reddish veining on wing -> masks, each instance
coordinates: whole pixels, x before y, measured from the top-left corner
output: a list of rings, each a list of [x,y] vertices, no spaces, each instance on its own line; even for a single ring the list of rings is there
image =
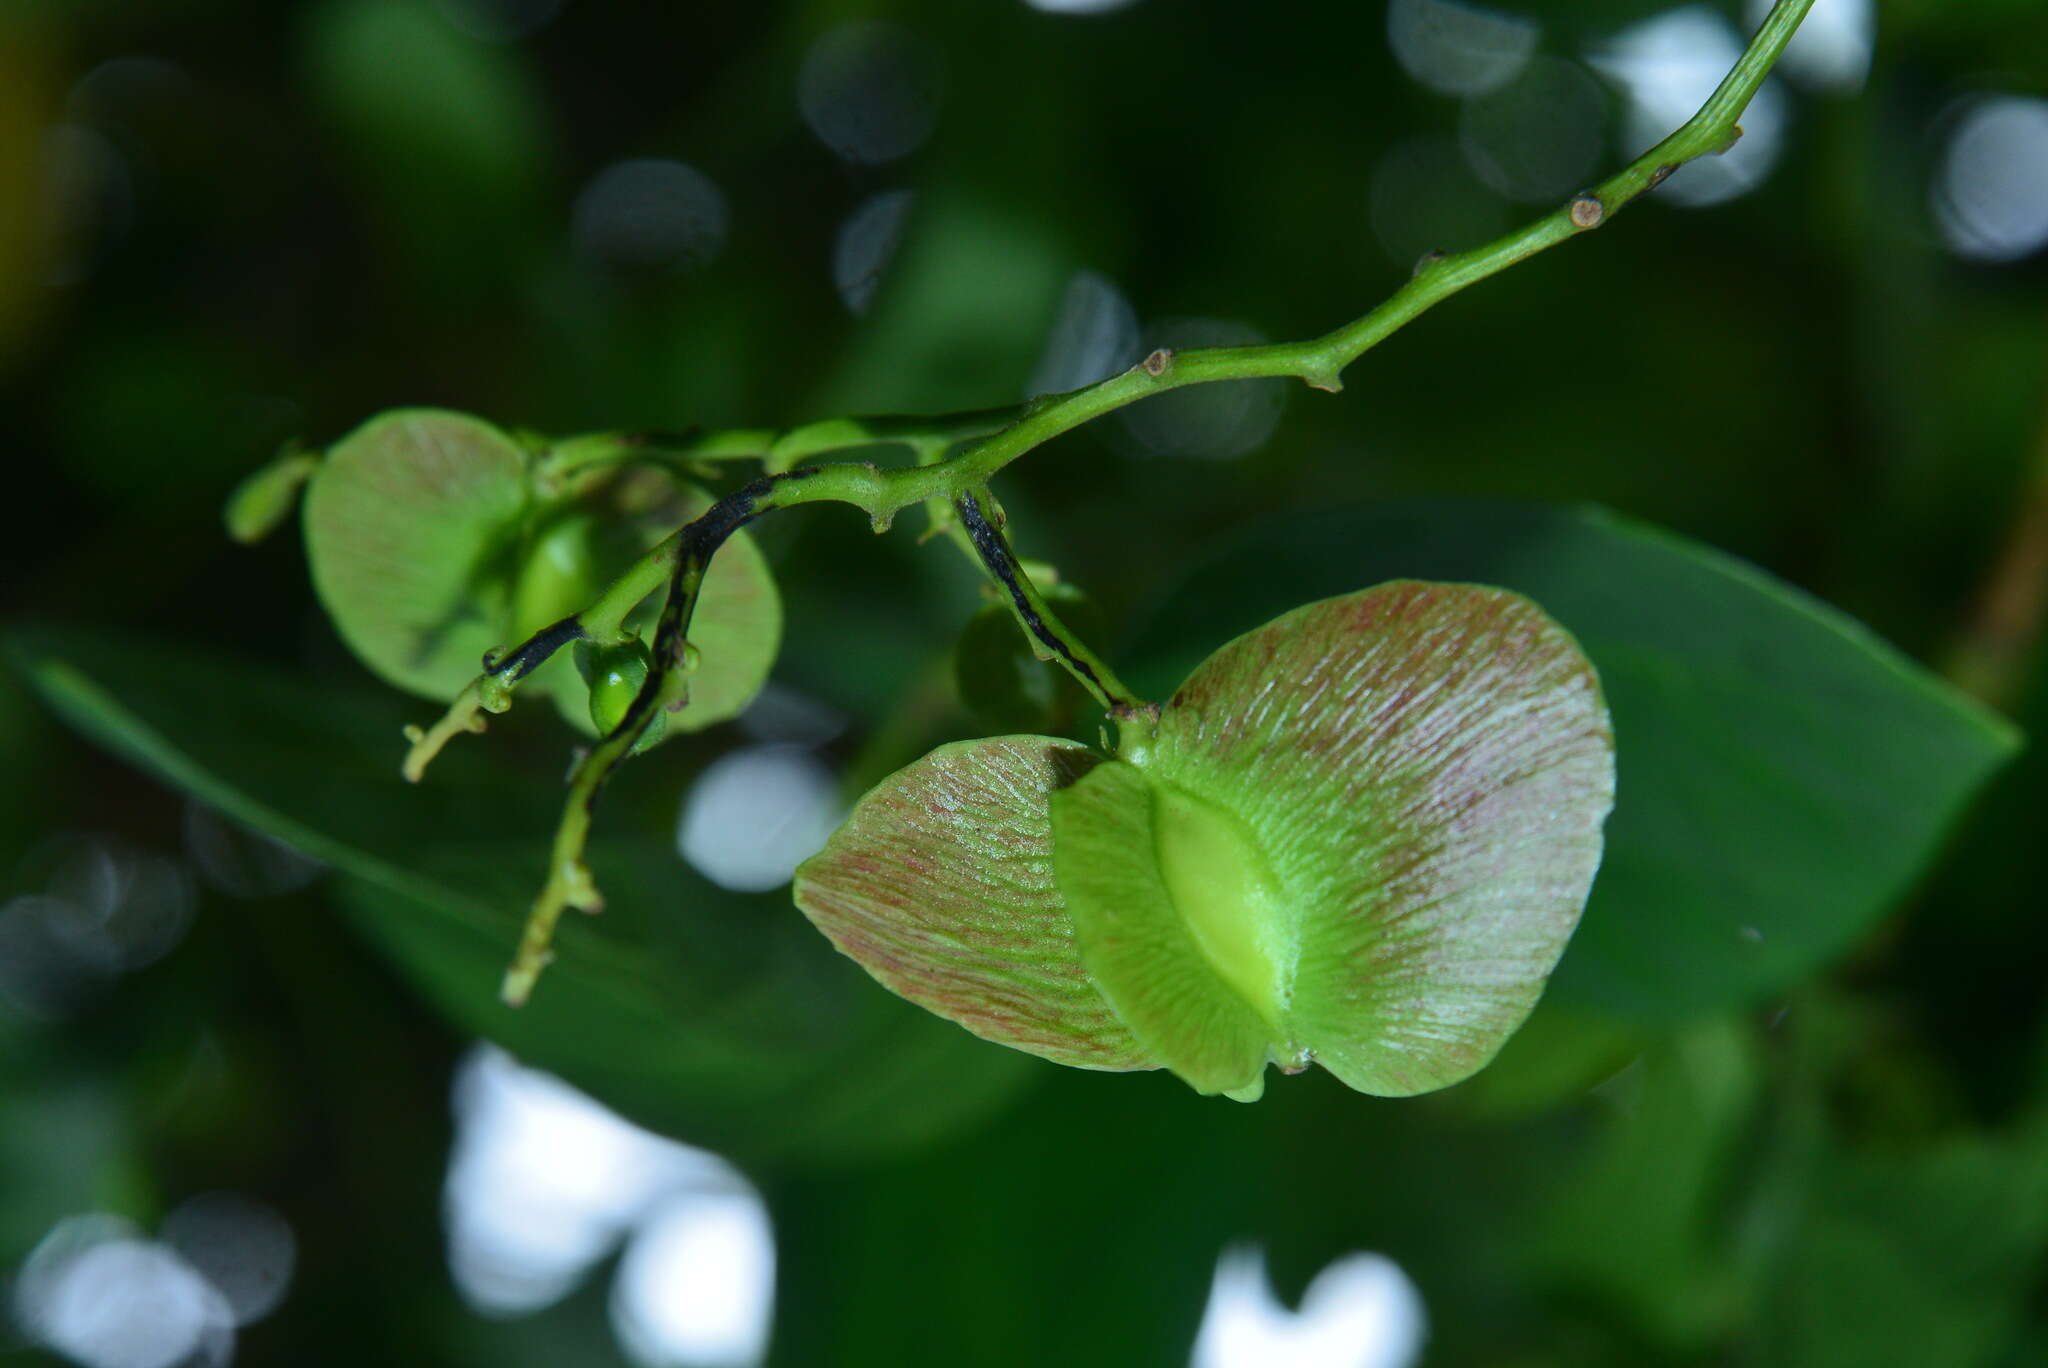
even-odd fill
[[[1009,737],[942,747],[869,792],[829,844],[799,871],[794,895],[803,912],[841,949],[892,990],[986,1038],[1071,1065],[1111,1070],[1153,1067],[1086,975],[1053,877],[1047,795],[1098,761],[1093,751],[1047,738]]]
[[[1293,1006],[1296,1034],[1346,1080],[1374,1092],[1412,1092],[1454,1081],[1481,1067],[1529,1011],[1576,924],[1600,857],[1600,826],[1613,801],[1612,737],[1595,675],[1573,639],[1525,598],[1477,586],[1398,582],[1299,609],[1231,643],[1196,670],[1165,710],[1155,751],[1161,772],[1234,807],[1257,833],[1300,918],[1301,955]]]

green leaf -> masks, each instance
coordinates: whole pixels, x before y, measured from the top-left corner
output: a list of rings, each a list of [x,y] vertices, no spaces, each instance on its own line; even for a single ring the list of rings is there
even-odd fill
[[[1054,879],[1049,795],[1102,763],[1096,752],[1053,738],[1018,736],[944,745],[875,786],[821,851],[796,871],[795,902],[831,941],[892,991],[988,1039],[1076,1067],[1116,1070],[1157,1067],[1097,990],[1084,968]]]
[[[2034,1361],[1996,1357],[2023,1321],[2028,1293],[2038,1289],[2042,1252],[2048,1244],[2048,1128],[2037,1123],[2009,1134],[1959,1134],[1919,1152],[1885,1153],[1829,1145],[1816,1156],[1803,1197],[1805,1219],[1778,1250],[1754,1336],[1763,1361],[1817,1365],[1852,1365],[1884,1362],[1962,1364]]]
[[[1734,1244],[1727,1231],[1725,1177],[1741,1156],[1741,1142],[1757,1107],[1761,1080],[1757,1045],[1745,1025],[1726,1019],[1693,1024],[1652,1045],[1634,1065],[1601,1089],[1605,1103],[1592,1118],[1588,1139],[1548,1181],[1528,1187],[1530,1204],[1510,1225],[1528,1276],[1605,1305],[1633,1322],[1644,1337],[1674,1355],[1699,1356],[1736,1320],[1744,1290]]]
[[[1203,654],[1218,633],[1252,626],[1288,602],[1396,574],[1498,584],[1529,595],[1575,635],[1598,669],[1614,719],[1619,769],[1618,801],[1592,902],[1554,981],[1554,991],[1582,1004],[1648,1021],[1691,1018],[1768,996],[1835,959],[1907,892],[1970,797],[2017,746],[2015,732],[1831,608],[1737,560],[1603,511],[1448,501],[1417,501],[1297,516],[1239,539],[1186,579],[1154,617],[1131,655],[1141,663],[1127,675],[1139,689],[1166,685]]]
[[[559,790],[560,752],[522,753],[513,734],[450,750],[420,786],[398,778],[399,728],[412,710],[401,697],[310,684],[259,669],[104,636],[17,631],[6,640],[8,656],[47,703],[88,737],[210,806],[335,866],[334,897],[354,925],[447,1016],[654,1128],[762,1159],[840,1159],[913,1147],[974,1122],[1011,1097],[1026,1075],[1022,1061],[981,1048],[945,1024],[873,990],[771,895],[739,898],[699,880],[662,843],[628,840],[599,848],[609,902],[606,915],[562,928],[566,951],[529,1008],[505,1009],[494,994],[539,876]],[[608,811],[672,802],[670,782],[635,788],[651,770],[634,766],[614,786]]]

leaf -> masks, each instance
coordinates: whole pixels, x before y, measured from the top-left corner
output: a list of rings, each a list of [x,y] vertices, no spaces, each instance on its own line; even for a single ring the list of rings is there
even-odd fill
[[[2028,1294],[2037,1289],[2044,1246],[2048,1246],[2048,1130],[2037,1122],[2008,1134],[1961,1134],[1904,1155],[1828,1145],[1813,1163],[1801,1224],[1775,1253],[1754,1337],[1765,1361],[1819,1365],[1853,1365],[1883,1362],[1964,1364],[2033,1361],[1997,1355],[2024,1320]]]
[[[1757,1044],[1742,1023],[1725,1019],[1694,1024],[1657,1042],[1624,1072],[1603,1087],[1588,1137],[1545,1182],[1530,1184],[1509,1228],[1520,1249],[1524,1277],[1608,1306],[1669,1355],[1697,1357],[1735,1322],[1744,1290],[1734,1244],[1726,1231],[1726,1176],[1742,1159],[1741,1142],[1758,1106],[1761,1080]]]
[[[875,786],[820,852],[797,869],[795,902],[830,941],[892,991],[991,1040],[1071,1066],[1115,1070],[1155,1067],[1083,969],[1053,874],[1048,795],[1101,763],[1094,751],[1052,738],[1016,736],[943,746]]]
[[[564,954],[531,1006],[517,1011],[497,1004],[494,990],[537,882],[559,790],[559,754],[554,748],[520,766],[515,734],[451,750],[421,786],[398,779],[399,727],[411,710],[399,697],[308,684],[249,665],[202,659],[133,641],[86,634],[14,631],[6,653],[44,700],[87,736],[201,801],[336,867],[335,899],[356,926],[452,1020],[563,1076],[644,1125],[751,1157],[791,1161],[891,1152],[969,1126],[1015,1094],[1027,1071],[916,1010],[877,993],[771,897],[736,897],[697,879],[664,845],[631,840],[596,849],[610,902],[605,916],[563,927]],[[609,811],[670,798],[668,783],[635,793],[648,769],[633,766],[612,788]]]
[[[1829,607],[1735,559],[1602,511],[1453,501],[1418,501],[1297,516],[1236,541],[1187,578],[1155,615],[1131,654],[1141,664],[1126,675],[1141,690],[1175,680],[1221,632],[1248,628],[1288,602],[1395,574],[1499,584],[1533,597],[1577,638],[1597,668],[1614,718],[1619,770],[1618,807],[1606,830],[1607,853],[1584,920],[1556,974],[1553,992],[1592,1007],[1647,1021],[1687,1019],[1768,996],[1835,959],[1906,893],[1970,797],[2016,747],[2016,733]]]

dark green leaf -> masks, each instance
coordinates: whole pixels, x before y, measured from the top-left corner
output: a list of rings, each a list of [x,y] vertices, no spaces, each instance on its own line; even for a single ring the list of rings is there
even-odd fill
[[[872,988],[773,895],[741,899],[707,885],[663,847],[628,840],[597,852],[610,902],[605,916],[564,927],[561,958],[528,1009],[503,1008],[494,994],[543,862],[560,772],[511,765],[484,740],[450,750],[418,787],[398,779],[399,727],[413,710],[399,698],[325,686],[104,637],[16,632],[9,655],[47,702],[89,737],[211,806],[336,866],[340,906],[413,982],[456,1021],[656,1128],[758,1157],[838,1157],[914,1144],[978,1118],[1012,1094],[1029,1067]]]

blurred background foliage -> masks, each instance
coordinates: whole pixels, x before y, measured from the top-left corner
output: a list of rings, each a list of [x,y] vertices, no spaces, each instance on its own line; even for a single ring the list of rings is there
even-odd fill
[[[1339,398],[1259,383],[1166,396],[1057,441],[1003,477],[1015,543],[1087,594],[1112,658],[1164,680],[1264,611],[1405,572],[1520,578],[1566,619],[1625,601],[1640,697],[1730,661],[1745,683],[1714,716],[1622,752],[1623,780],[1702,874],[1600,892],[1555,993],[1492,1069],[1438,1096],[1387,1103],[1309,1073],[1247,1107],[1196,1097],[1169,1076],[1066,1072],[980,1043],[893,1000],[828,950],[787,903],[786,872],[864,787],[938,742],[988,731],[955,684],[1029,662],[953,661],[982,600],[957,556],[828,508],[759,525],[788,613],[776,684],[742,720],[672,741],[622,775],[602,813],[611,913],[570,933],[532,1008],[508,1014],[491,991],[541,858],[570,734],[546,707],[523,707],[405,789],[397,727],[433,711],[374,683],[325,624],[293,536],[238,549],[219,530],[222,498],[289,438],[325,445],[382,408],[437,404],[548,432],[793,423],[840,413],[967,409],[1079,384],[1166,346],[1310,335],[1382,298],[1426,249],[1472,246],[1556,201],[1680,121],[1731,62],[1750,9],[1626,0],[1244,6],[1193,0],[946,0],[618,8],[564,0],[18,0],[0,16],[0,387],[12,485],[0,800],[0,1360],[150,1368],[188,1362],[792,1363],[1400,1364],[1424,1320],[1433,1364],[2048,1362],[2048,936],[2048,759],[2006,741],[1923,680],[1866,709],[1866,680],[1896,664],[1843,636],[1822,654],[1789,628],[1725,636],[1698,576],[1748,573],[1606,516],[1444,498],[1599,504],[1766,567],[2040,731],[2048,705],[2036,638],[2048,544],[2048,13],[2034,0],[1821,0],[1731,158],[1687,172],[1612,224],[1450,302],[1365,358]],[[1798,864],[1742,791],[1658,787],[1736,735],[1799,757],[1834,863]],[[1082,728],[1074,698],[1027,673],[973,701]],[[1583,537],[1626,540],[1632,559],[1579,559]],[[1620,927],[1667,956],[1616,959]]]

